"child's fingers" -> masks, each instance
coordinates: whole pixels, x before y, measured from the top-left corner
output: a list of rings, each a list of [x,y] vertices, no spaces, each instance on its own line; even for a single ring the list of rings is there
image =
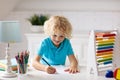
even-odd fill
[[[66,69],[63,71],[71,73],[75,73],[80,72],[78,70],[68,69],[70,68]]]
[[[63,70],[66,72],[67,72],[70,70],[68,69]]]
[[[52,67],[49,67],[48,70],[49,75],[50,74],[54,74],[56,71],[56,69]]]

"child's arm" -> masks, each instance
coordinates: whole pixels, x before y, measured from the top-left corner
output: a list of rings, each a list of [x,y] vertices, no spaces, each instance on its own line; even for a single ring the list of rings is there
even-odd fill
[[[70,63],[70,67],[64,71],[71,73],[75,73],[79,72],[78,67],[78,63],[73,53],[72,55],[70,55],[68,56]]]
[[[56,71],[56,69],[50,66],[47,66],[40,63],[40,61],[41,57],[37,55],[37,57],[36,55],[34,59],[33,60],[32,65],[35,69],[39,70],[44,71],[50,74],[54,74]]]

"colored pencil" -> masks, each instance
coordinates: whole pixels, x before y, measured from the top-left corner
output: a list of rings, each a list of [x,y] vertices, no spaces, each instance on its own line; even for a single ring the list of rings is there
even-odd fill
[[[42,59],[47,65],[51,66],[43,57]]]

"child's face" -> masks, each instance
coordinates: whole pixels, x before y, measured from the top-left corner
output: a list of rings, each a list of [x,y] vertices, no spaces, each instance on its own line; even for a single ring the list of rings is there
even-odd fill
[[[58,32],[50,36],[52,41],[56,47],[59,47],[60,43],[64,40],[65,36],[63,33],[60,33]]]

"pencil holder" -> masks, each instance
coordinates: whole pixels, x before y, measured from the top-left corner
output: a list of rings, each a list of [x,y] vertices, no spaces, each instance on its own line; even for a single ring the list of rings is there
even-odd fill
[[[19,53],[18,51],[18,55],[15,56],[17,62],[18,74],[26,74],[27,72],[28,63],[29,55],[29,51],[25,50],[27,51],[23,51]]]
[[[27,72],[27,64],[18,64],[18,74],[26,74]]]

